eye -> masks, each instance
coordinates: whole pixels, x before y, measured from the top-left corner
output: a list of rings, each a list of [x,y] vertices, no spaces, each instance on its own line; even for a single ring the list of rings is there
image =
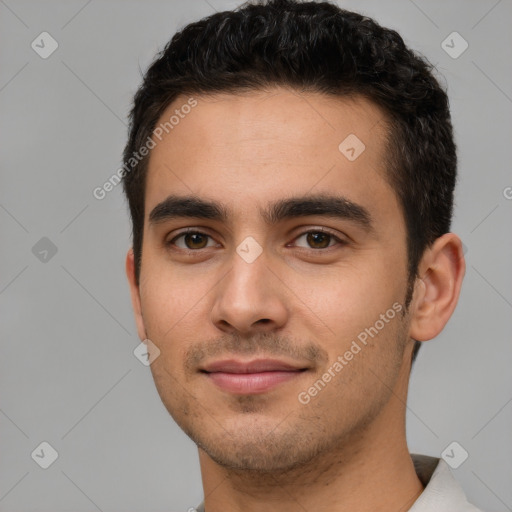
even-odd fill
[[[295,245],[297,241],[305,237],[306,246],[302,245],[298,245],[299,247],[316,250],[321,249],[325,249],[336,245],[336,241],[339,245],[343,245],[347,242],[345,242],[333,234],[321,229],[313,230],[305,232],[297,237],[295,240]]]
[[[293,245],[302,248],[316,250],[327,249],[336,245],[344,245],[347,243],[335,235],[323,229],[308,230],[295,238]],[[175,247],[184,251],[196,251],[210,247],[214,247],[217,245],[211,236],[205,233],[198,231],[188,230],[177,235],[165,243],[166,246]],[[296,242],[302,239],[304,239],[306,246]]]
[[[171,241],[166,242],[166,246],[175,246],[180,249],[187,250],[196,250],[203,249],[207,247],[215,246],[215,244],[210,236],[204,233],[197,231],[188,231],[180,234],[170,240]],[[209,238],[213,244],[207,245]],[[176,242],[182,238],[182,243],[178,243]]]

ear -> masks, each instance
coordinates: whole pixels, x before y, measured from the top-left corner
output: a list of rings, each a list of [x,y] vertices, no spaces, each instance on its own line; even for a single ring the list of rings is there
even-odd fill
[[[418,268],[418,276],[415,283],[414,299],[411,305],[411,319],[409,335],[413,339],[420,341],[426,341],[432,339],[440,333],[450,318],[457,304],[465,271],[465,263],[461,239],[453,233],[447,233],[437,239],[431,247],[425,251]]]
[[[136,281],[135,272],[135,263],[133,250],[131,247],[127,253],[126,264],[126,272],[130,288],[132,304],[139,338],[143,340],[147,338],[146,331],[142,314],[141,307],[140,293],[139,286]]]

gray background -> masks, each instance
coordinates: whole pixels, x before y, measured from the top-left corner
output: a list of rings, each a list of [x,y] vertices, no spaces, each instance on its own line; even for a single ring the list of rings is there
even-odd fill
[[[196,447],[173,422],[158,397],[149,369],[132,354],[138,344],[124,272],[124,257],[129,245],[130,225],[120,185],[100,202],[91,193],[118,169],[126,136],[126,116],[142,71],[179,27],[208,14],[240,5],[239,1],[52,1],[0,0],[0,60],[1,158],[0,217],[1,224],[0,309],[2,316],[0,384],[0,511],[184,511],[202,501],[202,491]],[[467,272],[459,306],[442,335],[423,346],[412,373],[407,419],[410,451],[438,456],[454,440],[470,455],[454,473],[473,503],[489,511],[512,510],[512,374],[511,370],[512,244],[510,230],[512,211],[512,123],[511,36],[512,4],[510,0],[452,1],[375,1],[340,1],[339,5],[371,15],[384,25],[397,29],[409,45],[426,55],[434,63],[448,85],[459,152],[460,172],[453,230],[461,236],[467,248]],[[49,32],[60,46],[48,59],[42,59],[30,46],[43,30]],[[41,468],[30,456],[43,440],[51,444],[60,456],[47,470]],[[440,43],[455,30],[470,44],[459,58],[449,57]],[[49,247],[43,236],[51,240],[58,252],[45,254]]]

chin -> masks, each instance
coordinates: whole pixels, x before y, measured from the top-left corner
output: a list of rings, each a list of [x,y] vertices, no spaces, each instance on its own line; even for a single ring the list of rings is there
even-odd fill
[[[219,465],[232,471],[251,471],[261,473],[284,473],[298,468],[308,463],[327,448],[321,445],[321,440],[317,443],[311,437],[302,432],[281,432],[277,434],[271,430],[267,429],[257,432],[244,429],[238,431],[236,436],[230,435],[227,431],[219,432],[217,436],[212,436],[211,430],[206,436],[196,435],[192,432],[187,434],[211,459]]]

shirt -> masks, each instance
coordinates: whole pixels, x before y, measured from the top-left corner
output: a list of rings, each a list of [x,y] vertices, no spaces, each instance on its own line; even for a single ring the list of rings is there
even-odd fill
[[[443,459],[417,454],[411,454],[416,473],[419,479],[425,488],[421,494],[413,504],[408,512],[483,512],[469,503],[463,490],[452,474],[448,465]],[[204,501],[196,509],[197,512],[205,512]]]

